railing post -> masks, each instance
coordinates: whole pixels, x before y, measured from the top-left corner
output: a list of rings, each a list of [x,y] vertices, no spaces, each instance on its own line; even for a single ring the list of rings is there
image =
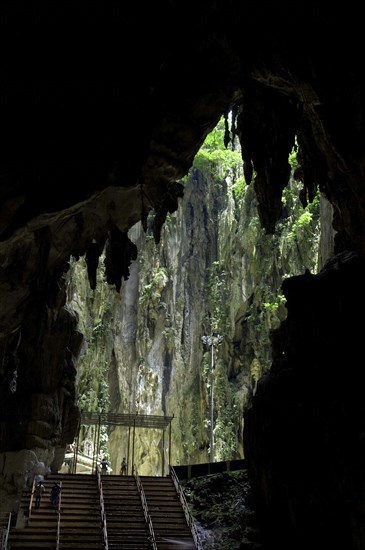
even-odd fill
[[[146,522],[148,526],[150,534],[149,540],[152,545],[152,549],[157,550],[157,548],[154,530],[151,517],[148,510],[147,500],[146,499],[144,489],[136,468],[134,464],[134,473],[138,490],[140,495],[141,501]]]
[[[170,469],[171,477],[173,481],[185,514],[186,520],[192,534],[196,548],[198,550],[203,550],[202,544],[200,544],[198,532],[197,532],[193,518],[191,514],[183,491],[181,487],[177,476],[175,470],[171,465]]]
[[[35,489],[35,477],[34,475],[33,482],[31,492],[30,501],[28,511],[28,522],[29,524],[30,520],[32,508],[33,501]]]
[[[104,544],[104,550],[108,550],[108,541],[107,528],[106,517],[104,501],[102,486],[101,476],[100,471],[97,471],[97,479],[99,494],[100,501],[101,517],[101,521],[103,534]]]
[[[134,417],[133,424],[133,433],[132,450],[132,463],[134,466],[134,458],[135,442],[135,427],[136,421]]]
[[[163,438],[162,445],[163,452],[162,453],[162,477],[164,477],[165,473],[165,429],[163,429],[163,435],[162,433]]]
[[[56,550],[59,550],[60,544],[60,533],[61,513],[61,509],[62,489],[62,481],[60,485],[61,487],[61,489],[59,493],[58,506],[57,513],[58,513],[57,532],[56,546]]]
[[[7,526],[3,529],[2,533],[1,544],[1,550],[8,550],[8,545],[7,547],[9,533],[10,531],[11,519],[12,515],[10,511]]]

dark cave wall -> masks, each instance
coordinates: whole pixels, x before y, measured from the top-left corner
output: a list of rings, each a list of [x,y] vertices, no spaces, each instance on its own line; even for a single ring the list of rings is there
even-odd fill
[[[0,451],[14,451],[37,448],[44,449],[52,453],[55,447],[64,447],[73,441],[74,432],[78,425],[79,415],[78,408],[75,404],[75,391],[76,365],[83,339],[82,335],[77,329],[77,319],[74,312],[65,307],[64,293],[61,292],[54,303],[48,303],[43,307],[32,307],[25,315],[26,320],[2,349],[2,362],[4,369],[1,392],[1,414]],[[41,300],[39,293],[34,292],[32,300]]]
[[[365,547],[364,511],[365,407],[363,398],[364,378],[363,369],[359,368],[359,358],[362,354],[362,326],[358,319],[358,313],[364,304],[363,294],[358,292],[365,273],[365,261],[353,253],[345,252],[330,259],[318,275],[306,274],[286,280],[282,287],[287,300],[288,315],[275,335],[274,357],[270,373],[260,380],[250,409],[245,416],[245,449],[253,489],[261,498],[256,503],[262,515],[263,533],[270,533],[269,549],[280,543],[280,548],[337,548],[361,550]]]

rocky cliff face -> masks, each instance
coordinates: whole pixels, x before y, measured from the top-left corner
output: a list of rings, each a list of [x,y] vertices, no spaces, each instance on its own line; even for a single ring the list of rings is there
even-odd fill
[[[139,428],[134,445],[134,460],[140,472],[147,475],[161,474],[163,462],[162,454],[165,447],[165,464],[170,456],[173,464],[189,464],[209,461],[211,409],[211,349],[203,345],[202,336],[216,333],[222,336],[222,343],[214,352],[214,460],[226,460],[243,457],[243,417],[260,378],[269,368],[271,360],[270,333],[287,315],[280,287],[284,277],[317,270],[321,223],[319,203],[305,210],[294,196],[299,183],[292,179],[283,202],[282,217],[273,236],[265,235],[260,226],[254,192],[249,186],[243,186],[238,193],[233,181],[222,173],[223,168],[218,164],[207,173],[194,169],[184,185],[184,194],[176,213],[168,217],[162,231],[160,244],[156,245],[149,229],[146,234],[140,224],[130,230],[129,237],[138,249],[138,259],[131,264],[129,277],[123,284],[119,295],[112,291],[100,277],[96,291],[89,290],[86,266],[74,264],[69,290],[70,306],[78,312],[81,330],[86,336],[87,346],[79,367],[79,401],[86,410],[110,410],[115,412],[173,416],[170,448],[169,433]],[[110,429],[104,451],[110,454],[113,471],[118,471],[123,456],[133,457],[128,442],[130,430],[124,427]],[[82,436],[93,440],[93,435],[82,432]]]

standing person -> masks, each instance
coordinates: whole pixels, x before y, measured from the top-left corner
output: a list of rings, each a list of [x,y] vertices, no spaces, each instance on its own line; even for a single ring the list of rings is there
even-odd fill
[[[109,463],[105,455],[104,457],[100,464],[101,468],[101,474],[104,475],[108,474],[108,469]]]
[[[51,504],[54,508],[57,508],[59,501],[59,497],[61,489],[61,487],[60,482],[56,482],[53,486],[51,492],[50,498]]]
[[[68,473],[72,474],[74,469],[74,459],[73,457],[69,460],[68,465]]]
[[[41,499],[43,494],[45,491],[45,487],[42,481],[38,481],[38,482],[35,487],[34,491],[35,497],[35,507],[36,509],[40,508]]]
[[[126,458],[124,457],[122,461],[120,471],[120,475],[126,475],[127,473],[127,467]]]

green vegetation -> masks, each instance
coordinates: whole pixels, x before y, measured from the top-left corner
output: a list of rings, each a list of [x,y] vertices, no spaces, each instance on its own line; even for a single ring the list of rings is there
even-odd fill
[[[276,312],[278,309],[280,304],[285,304],[286,300],[284,295],[279,293],[275,297],[275,301],[271,302],[263,302],[263,308],[268,311],[271,311]]]
[[[196,156],[194,167],[202,171],[207,183],[212,179],[214,184],[225,181],[227,185],[227,203],[221,203],[215,223],[221,224],[218,235],[220,255],[206,269],[206,283],[205,290],[206,302],[205,317],[206,329],[227,336],[232,333],[232,314],[236,311],[232,304],[232,297],[237,296],[240,300],[240,292],[230,274],[243,268],[245,272],[241,274],[247,293],[247,302],[242,304],[243,316],[241,323],[242,331],[240,337],[245,344],[235,360],[237,368],[241,369],[231,380],[227,379],[227,369],[232,368],[231,349],[222,348],[217,359],[215,375],[215,416],[214,433],[215,445],[214,452],[216,461],[235,457],[239,450],[237,427],[245,406],[240,387],[246,376],[254,391],[258,381],[271,364],[270,334],[286,316],[286,300],[281,291],[281,283],[286,276],[300,275],[306,268],[315,273],[317,266],[317,254],[320,230],[319,219],[319,192],[313,201],[304,206],[301,201],[303,183],[294,179],[293,175],[298,167],[297,145],[294,146],[288,160],[292,170],[292,175],[282,197],[282,216],[276,224],[275,234],[267,235],[261,225],[252,186],[246,186],[240,179],[242,174],[234,168],[233,158],[241,167],[242,161],[238,146],[233,150],[224,148],[225,124],[223,118],[207,138],[202,148]],[[201,364],[207,399],[205,423],[209,431],[210,420],[208,404],[211,389],[210,366],[210,354],[205,352]],[[236,261],[231,255],[235,253],[234,246],[241,252]],[[226,217],[230,207],[233,213]],[[235,240],[234,233],[240,234]],[[235,204],[232,209],[232,196]],[[243,265],[239,258],[244,259]]]
[[[282,211],[274,235],[267,235],[261,225],[254,186],[245,184],[240,147],[232,138],[227,146],[227,122],[223,117],[207,137],[193,164],[189,186],[196,183],[195,171],[199,170],[206,195],[203,206],[195,201],[190,187],[187,205],[183,203],[176,213],[167,215],[162,234],[161,246],[156,246],[152,233],[155,211],[148,214],[146,238],[138,250],[139,275],[138,322],[136,338],[136,360],[125,366],[135,374],[139,360],[136,396],[132,393],[124,399],[137,402],[140,411],[146,410],[151,403],[159,403],[160,389],[168,407],[176,407],[177,426],[174,435],[178,448],[178,461],[185,463],[204,460],[209,451],[211,378],[211,352],[200,344],[199,326],[204,334],[216,333],[224,336],[224,342],[215,351],[214,394],[214,460],[227,460],[237,458],[242,454],[242,418],[251,394],[255,392],[258,380],[271,366],[270,332],[286,317],[285,298],[280,290],[283,278],[303,273],[305,269],[316,272],[319,235],[319,194],[306,206],[301,203],[302,183],[292,176],[282,195]],[[87,343],[78,365],[78,402],[83,409],[98,412],[110,408],[108,383],[116,373],[108,370],[112,362],[111,352],[117,346],[114,319],[120,315],[118,306],[104,283],[104,266],[101,260],[98,272],[97,289],[90,293],[84,266],[77,290],[70,293],[72,306],[80,315],[80,329]],[[204,276],[204,290],[195,304],[192,295],[195,288],[202,288],[202,279],[196,280],[191,265],[196,266],[196,277]],[[298,167],[297,147],[295,145],[288,159],[293,175]],[[159,360],[167,369],[162,377],[146,366]],[[181,237],[185,246],[190,234],[194,235],[190,247],[173,248]],[[108,435],[106,431],[101,434],[103,451],[107,451]],[[208,251],[197,251],[200,234]],[[123,392],[127,392],[120,377],[119,393],[123,404]],[[93,440],[90,426],[83,436]],[[204,221],[204,227],[196,227],[199,219]],[[191,288],[182,288],[189,281]],[[80,259],[77,270],[84,265]]]
[[[207,270],[206,293],[208,306],[207,311],[209,315],[206,318],[207,323],[210,324],[210,329],[212,333],[218,333],[225,332],[226,328],[226,302],[228,297],[227,295],[226,272],[219,261],[214,261]]]
[[[289,157],[288,161],[292,169],[296,169],[298,167],[297,152],[297,140],[295,140],[295,145],[289,155]]]
[[[252,500],[251,489],[246,470],[232,471],[191,478],[187,480],[182,480],[181,484],[199,533],[200,529],[204,536],[204,548],[218,548],[222,550],[248,549],[261,548],[259,530],[255,513],[252,507]]]
[[[235,149],[235,138],[230,148],[225,146],[225,136],[226,130],[224,117],[222,117],[213,131],[208,134],[203,145],[195,157],[193,167],[205,173],[209,173],[216,181],[220,182],[225,179],[237,198],[242,195],[245,185],[245,181],[243,176],[242,159],[239,148]]]
[[[217,365],[215,376],[215,406],[218,412],[214,428],[214,438],[215,442],[214,449],[214,459],[220,461],[225,460],[229,460],[233,458],[239,458],[238,454],[237,425],[239,424],[238,411],[234,401],[235,398],[232,392],[232,387],[228,382],[225,370],[219,365]]]
[[[162,292],[167,283],[169,279],[167,269],[163,267],[159,267],[157,270],[152,273],[152,277],[150,283],[146,284],[140,298],[140,304],[144,306],[151,302],[155,307],[159,304],[161,298]]]
[[[79,328],[83,334],[87,345],[78,361],[77,400],[78,404],[82,410],[93,412],[104,412],[109,410],[110,402],[108,375],[110,362],[105,355],[106,344],[111,332],[112,310],[108,287],[105,283],[105,264],[100,260],[97,276],[97,286],[94,291],[90,291],[87,275],[86,259],[82,258],[77,262],[73,260],[71,264],[71,272],[69,293],[72,298],[70,302],[71,306],[77,313],[79,317]],[[80,432],[80,446],[85,440],[94,441],[96,427],[92,426],[82,426]],[[101,454],[107,454],[107,446],[108,436],[106,427],[102,426],[100,432],[100,450]]]
[[[316,257],[313,254],[312,250],[317,248],[319,240],[320,232],[319,218],[320,212],[320,193],[318,189],[312,202],[309,202],[304,208],[300,199],[300,194],[303,184],[292,178],[288,186],[284,189],[282,198],[283,210],[283,216],[276,226],[276,233],[282,240],[285,239],[288,244],[293,243],[293,246],[299,245],[308,250],[311,260],[306,267],[312,271],[317,271]]]

